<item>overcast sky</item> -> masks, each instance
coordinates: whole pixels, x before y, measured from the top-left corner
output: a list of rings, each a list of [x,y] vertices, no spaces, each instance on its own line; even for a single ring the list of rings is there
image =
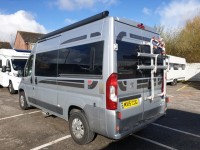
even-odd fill
[[[85,18],[101,12],[105,10],[109,10],[111,16],[115,16],[122,17],[137,21],[151,26],[158,25],[163,25],[167,28],[179,28],[183,27],[185,23],[188,19],[192,19],[195,15],[200,15],[200,0],[138,0],[73,0],[11,0],[0,0],[0,41],[13,41],[15,38],[17,30],[24,31],[43,33],[47,33],[78,21]]]

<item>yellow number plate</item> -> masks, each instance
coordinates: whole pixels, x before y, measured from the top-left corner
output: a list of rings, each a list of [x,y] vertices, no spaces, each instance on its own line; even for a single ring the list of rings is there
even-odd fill
[[[133,99],[131,100],[125,101],[120,104],[122,104],[122,108],[125,109],[135,106],[139,105],[139,100],[137,99]]]

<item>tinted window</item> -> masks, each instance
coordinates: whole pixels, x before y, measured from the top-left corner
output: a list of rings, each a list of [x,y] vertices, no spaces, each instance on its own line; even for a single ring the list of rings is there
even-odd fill
[[[2,60],[0,60],[0,68],[2,68]]]
[[[119,79],[123,79],[138,78],[150,77],[151,75],[151,70],[149,69],[145,69],[139,70],[137,69],[137,65],[150,65],[151,63],[150,58],[140,57],[137,56],[137,52],[146,53],[150,53],[150,46],[146,46],[133,43],[126,42],[122,41],[117,41],[118,45],[117,58],[118,71],[118,75]],[[161,76],[163,71],[161,70],[157,70],[157,74],[156,72],[155,76]],[[158,65],[162,65],[163,63],[162,58],[158,58]]]
[[[48,76],[52,77],[53,76],[57,76],[57,64],[58,50],[54,50],[54,51],[45,52],[36,54],[35,67],[35,75],[38,76]]]
[[[13,68],[13,69],[17,71],[20,70],[20,71],[23,70],[26,63],[26,59],[13,59],[11,60]]]
[[[67,48],[59,50],[58,69],[59,75],[74,74],[83,74],[100,75],[102,74],[102,70],[103,54],[103,41],[99,42],[97,42],[83,45]]]
[[[30,76],[32,72],[33,59],[33,55],[31,55],[27,61],[25,68],[25,72],[24,76]]]

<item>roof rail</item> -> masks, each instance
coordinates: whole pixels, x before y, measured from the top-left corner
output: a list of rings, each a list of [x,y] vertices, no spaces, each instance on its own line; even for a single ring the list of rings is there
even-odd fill
[[[109,15],[109,11],[106,11],[102,12],[93,16],[90,17],[82,20],[73,24],[70,25],[54,31],[47,34],[43,36],[38,40],[40,40],[53,36],[66,31],[82,26],[90,23],[104,18],[108,16]]]

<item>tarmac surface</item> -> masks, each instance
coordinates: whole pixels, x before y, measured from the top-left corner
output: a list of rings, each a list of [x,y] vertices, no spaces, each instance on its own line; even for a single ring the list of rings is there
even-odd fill
[[[72,139],[68,127],[68,122],[60,118],[51,116],[47,117],[44,117],[39,109],[34,108],[25,111],[20,109],[18,102],[18,94],[10,95],[7,88],[0,88],[0,150],[29,150],[27,149],[37,150],[41,149],[48,150],[53,150],[57,149],[62,150],[75,150],[79,149],[84,150],[120,150],[124,149],[129,150],[143,150],[161,150],[167,149],[190,150],[199,150],[200,148],[200,82],[189,82],[187,83],[180,83],[176,86],[167,85],[167,94],[170,98],[170,102],[168,105],[167,115],[164,117],[151,124],[146,128],[119,141],[115,141],[99,135],[98,134],[94,141],[86,145],[77,145]]]

